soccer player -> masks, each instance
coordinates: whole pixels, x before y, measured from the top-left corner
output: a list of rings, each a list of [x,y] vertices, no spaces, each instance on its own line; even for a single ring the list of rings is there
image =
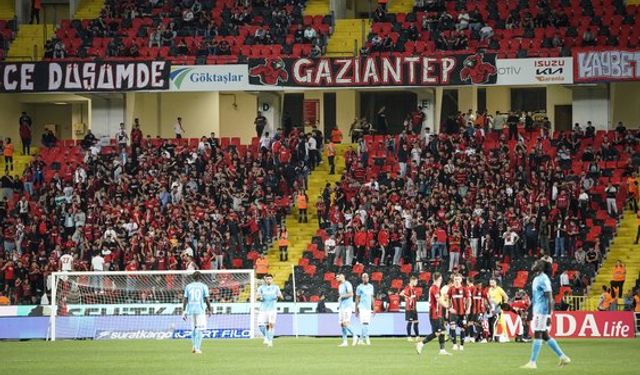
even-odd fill
[[[350,333],[353,337],[353,345],[356,345],[358,338],[352,331],[350,327],[354,304],[353,296],[354,296],[352,284],[348,281],[346,281],[343,273],[338,273],[336,278],[340,284],[338,289],[339,295],[339,304],[338,308],[339,312],[339,321],[342,333],[342,343],[338,346],[347,348],[348,344],[347,340]]]
[[[369,326],[374,308],[373,303],[374,289],[373,285],[369,283],[369,276],[367,273],[363,273],[361,277],[362,282],[356,289],[355,309],[356,315],[359,319],[361,323],[361,340],[367,345],[371,345],[369,334]]]
[[[470,288],[471,300],[471,312],[468,320],[471,328],[470,336],[475,338],[476,342],[487,343],[484,333],[484,327],[486,324],[486,319],[485,315],[489,304],[487,294],[483,287],[482,282],[477,282],[474,286],[472,280],[468,280],[468,287]]]
[[[552,264],[546,261],[538,260],[534,265],[533,270],[536,274],[532,284],[532,289],[533,303],[532,310],[533,314],[532,325],[534,334],[534,338],[530,360],[527,364],[521,367],[528,369],[537,369],[537,361],[543,342],[547,343],[551,349],[560,359],[560,368],[568,365],[571,361],[569,357],[564,354],[555,339],[551,338],[548,333],[551,323],[551,314],[553,313],[554,303],[552,292],[551,282],[549,277],[552,273]]]
[[[258,320],[258,326],[260,331],[264,337],[263,343],[269,347],[273,347],[273,337],[277,314],[276,305],[277,300],[283,298],[280,288],[277,285],[273,284],[273,278],[271,274],[266,274],[263,279],[265,283],[258,288],[257,296],[257,300],[261,302]]]
[[[185,287],[183,299],[183,319],[191,318],[192,330],[192,353],[201,354],[201,346],[203,338],[203,332],[207,326],[207,312],[212,311],[209,300],[209,290],[208,286],[201,282],[202,276],[200,272],[195,271],[192,276],[194,281],[189,284]]]
[[[450,337],[452,341],[454,351],[464,351],[464,345],[466,326],[467,323],[466,318],[470,308],[470,296],[468,290],[462,283],[463,277],[459,274],[455,274],[453,278],[453,285],[448,289],[447,293],[449,301],[449,321]],[[457,329],[459,327],[460,345],[457,344]]]
[[[443,318],[443,308],[447,307],[446,301],[442,298],[440,289],[442,282],[442,276],[438,271],[432,275],[433,283],[429,290],[429,303],[430,311],[429,313],[432,332],[421,341],[416,344],[416,350],[418,354],[421,354],[425,344],[431,341],[437,337],[439,344],[439,355],[451,355],[444,349],[445,343],[444,327]]]
[[[417,279],[414,275],[410,279],[408,286],[404,288],[400,294],[401,297],[405,299],[405,319],[407,323],[406,327],[407,337],[407,341],[413,341],[411,334],[413,326],[413,333],[414,331],[415,337],[415,341],[417,341],[419,337],[419,324],[417,311],[416,307],[417,303],[417,294],[415,288],[417,284]]]

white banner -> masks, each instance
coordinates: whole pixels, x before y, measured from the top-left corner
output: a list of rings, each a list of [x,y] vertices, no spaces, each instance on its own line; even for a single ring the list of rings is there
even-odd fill
[[[498,72],[497,85],[538,85],[561,84],[573,84],[573,65],[572,58],[568,57],[562,57],[560,58],[536,58],[514,59],[500,59],[496,60],[496,65]]]
[[[248,69],[247,65],[241,64],[234,64],[232,65],[204,65],[182,66],[172,66],[170,76],[170,91],[239,91],[253,89],[249,83]]]
[[[583,51],[575,53],[576,59],[575,63],[577,68],[576,82],[619,81],[624,80],[640,80],[640,52],[636,51],[628,51],[612,50],[610,51]]]

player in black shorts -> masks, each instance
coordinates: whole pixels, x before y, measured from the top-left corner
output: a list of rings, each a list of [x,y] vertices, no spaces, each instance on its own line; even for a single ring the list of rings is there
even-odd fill
[[[462,276],[457,273],[454,277],[454,282],[447,292],[449,303],[449,309],[450,335],[453,345],[453,350],[464,350],[464,343],[466,335],[466,327],[467,325],[466,316],[470,308],[470,295],[468,289],[462,285]],[[460,344],[458,347],[457,340],[458,333],[456,328],[459,328]]]
[[[432,332],[421,341],[416,344],[416,352],[421,355],[424,345],[436,338],[438,338],[439,348],[439,355],[451,355],[444,349],[445,341],[445,334],[442,311],[443,303],[441,298],[440,289],[442,282],[442,277],[440,273],[436,272],[433,276],[434,283],[429,290],[430,320]]]
[[[405,299],[405,319],[407,323],[406,329],[408,341],[419,340],[419,335],[417,305],[418,296],[415,288],[417,284],[417,278],[413,276],[410,279],[409,285],[401,291],[400,296]],[[411,336],[412,328],[415,335],[414,339]]]

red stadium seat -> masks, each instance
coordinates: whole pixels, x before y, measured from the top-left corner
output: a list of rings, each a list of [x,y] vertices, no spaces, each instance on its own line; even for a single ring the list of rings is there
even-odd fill
[[[431,276],[432,276],[430,272],[426,272],[422,271],[424,272],[420,272],[419,276],[419,280],[427,284],[431,281]]]
[[[400,268],[400,272],[408,276],[408,275],[412,273],[413,266],[411,265],[413,264],[403,264]]]
[[[401,290],[404,288],[403,280],[401,279],[393,279],[391,282],[391,287],[392,289]]]
[[[371,282],[376,282],[379,284],[382,282],[383,278],[383,273],[378,271],[371,273]]]

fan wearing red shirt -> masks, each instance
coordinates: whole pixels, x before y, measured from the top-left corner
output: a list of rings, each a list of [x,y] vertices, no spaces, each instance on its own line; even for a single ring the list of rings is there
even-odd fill
[[[443,319],[442,308],[446,306],[440,293],[440,288],[443,280],[442,276],[439,272],[435,272],[432,277],[433,283],[429,290],[429,298],[431,333],[421,341],[417,343],[416,348],[417,353],[421,355],[424,345],[428,343],[437,337],[440,349],[439,352],[440,355],[451,355],[444,349],[445,341],[445,332]]]
[[[419,324],[417,311],[416,306],[418,297],[415,288],[417,284],[417,279],[414,275],[410,279],[408,286],[403,289],[400,295],[405,301],[405,319],[407,323],[406,327],[407,337],[408,342],[414,340],[411,336],[412,327],[415,334],[415,339],[416,341],[419,336],[419,331],[418,324]]]
[[[466,316],[470,308],[470,297],[468,289],[462,285],[463,278],[459,273],[453,276],[453,285],[449,288],[447,293],[449,301],[449,309],[450,335],[453,345],[453,350],[464,350],[464,340],[466,336],[466,324],[467,326]],[[460,327],[460,345],[457,344],[457,338],[456,327]]]

